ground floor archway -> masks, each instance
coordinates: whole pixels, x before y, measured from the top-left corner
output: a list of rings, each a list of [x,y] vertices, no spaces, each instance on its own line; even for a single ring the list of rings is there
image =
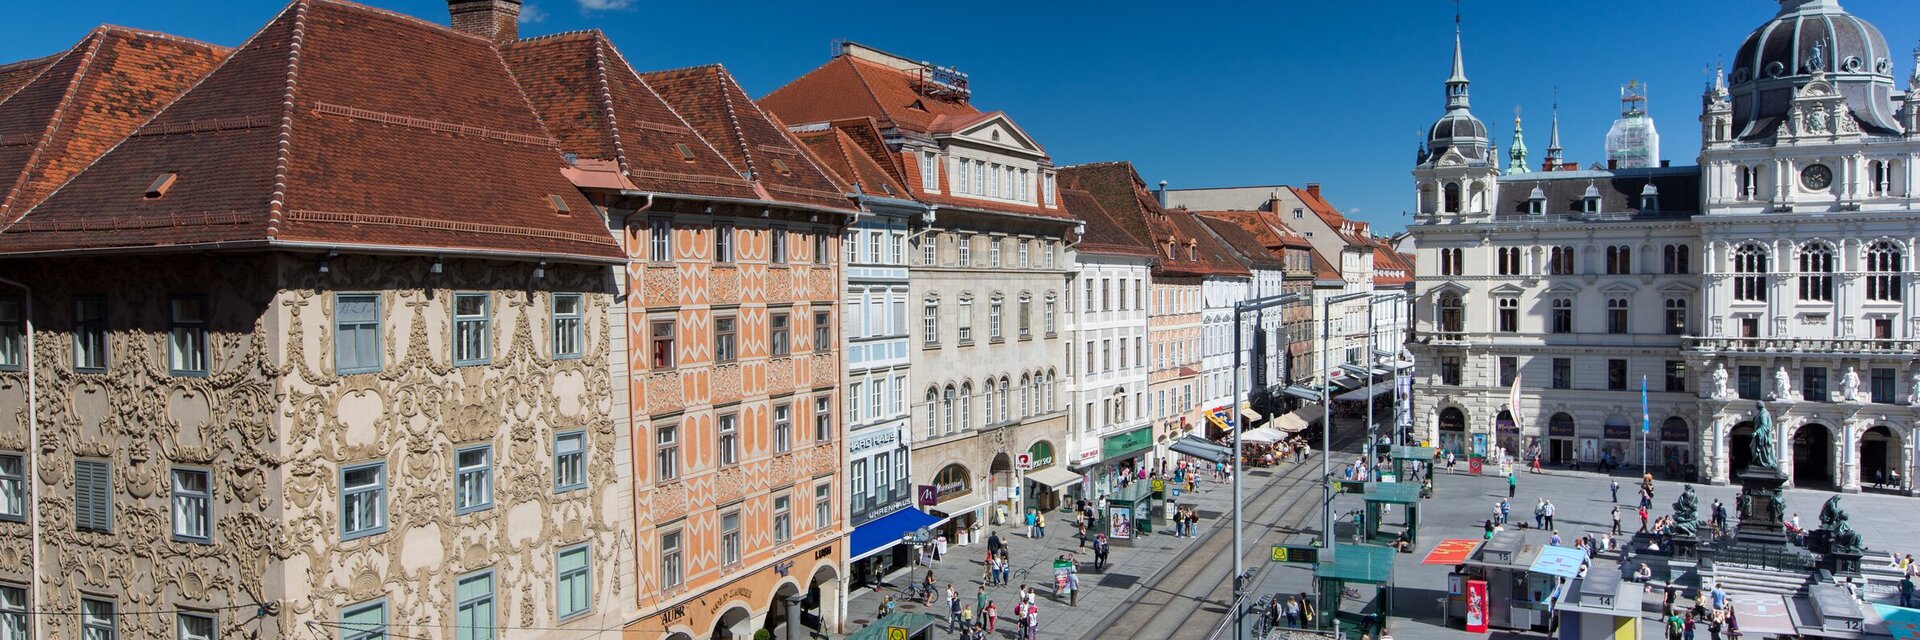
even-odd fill
[[[1825,424],[1809,423],[1800,426],[1794,432],[1791,441],[1793,484],[1797,487],[1813,487],[1830,486],[1835,485],[1833,445],[1832,433]]]
[[[1441,448],[1460,457],[1465,457],[1466,434],[1467,418],[1464,412],[1456,407],[1446,407],[1440,411],[1437,419],[1438,427],[1438,443]]]
[[[715,626],[710,636],[711,640],[745,640],[752,637],[751,625],[752,613],[744,606],[736,606],[728,610],[717,619]]]
[[[990,464],[988,482],[988,495],[995,505],[994,514],[1016,514],[1021,512],[1018,498],[1014,495],[1016,484],[1011,456],[1006,452],[997,452]]]
[[[803,624],[814,631],[822,633],[839,633],[843,615],[842,611],[845,586],[835,567],[828,564],[817,569],[809,584],[806,594],[805,609],[807,613],[803,617]]]
[[[1511,459],[1523,457],[1527,452],[1522,450],[1518,424],[1509,410],[1501,410],[1496,416],[1494,422],[1497,446],[1501,448],[1506,456]]]
[[[1904,465],[1904,445],[1898,433],[1886,425],[1875,425],[1864,432],[1860,438],[1857,459],[1859,467],[1859,481],[1862,487],[1881,489],[1900,489],[1904,480],[1899,471]]]
[[[1728,471],[1730,477],[1735,477],[1749,465],[1752,461],[1751,449],[1755,426],[1752,421],[1744,421],[1736,424],[1729,432],[1727,446]]]

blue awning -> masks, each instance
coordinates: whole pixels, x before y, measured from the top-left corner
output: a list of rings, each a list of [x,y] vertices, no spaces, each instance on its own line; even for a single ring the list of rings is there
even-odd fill
[[[944,519],[927,514],[915,508],[907,508],[855,527],[849,539],[849,549],[851,560],[859,560],[880,552],[900,542],[905,534],[939,523]]]

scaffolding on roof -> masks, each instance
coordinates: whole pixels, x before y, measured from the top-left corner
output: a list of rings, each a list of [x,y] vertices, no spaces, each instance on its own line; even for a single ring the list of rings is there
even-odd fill
[[[1614,122],[1607,135],[1605,147],[1609,168],[1645,168],[1658,167],[1660,163],[1659,136],[1653,120],[1646,110],[1645,86],[1635,79],[1621,86],[1621,117]]]

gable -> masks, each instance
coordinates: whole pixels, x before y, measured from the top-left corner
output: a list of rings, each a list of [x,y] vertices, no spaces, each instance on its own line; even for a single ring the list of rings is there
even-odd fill
[[[1006,149],[1026,154],[1037,155],[1044,154],[1037,143],[1007,117],[996,112],[983,121],[960,129],[955,135],[966,140],[984,145]]]

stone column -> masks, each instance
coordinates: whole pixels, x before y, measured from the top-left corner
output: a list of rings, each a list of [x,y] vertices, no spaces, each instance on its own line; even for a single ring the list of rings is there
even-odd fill
[[[807,637],[801,630],[801,619],[805,598],[805,594],[795,594],[784,597],[785,621],[786,640],[800,640]]]
[[[1857,493],[1861,492],[1859,454],[1857,447],[1857,438],[1866,429],[1855,420],[1842,420],[1840,427],[1840,441],[1837,445],[1837,453],[1841,456],[1837,459],[1836,478],[1842,492],[1849,493]]]

